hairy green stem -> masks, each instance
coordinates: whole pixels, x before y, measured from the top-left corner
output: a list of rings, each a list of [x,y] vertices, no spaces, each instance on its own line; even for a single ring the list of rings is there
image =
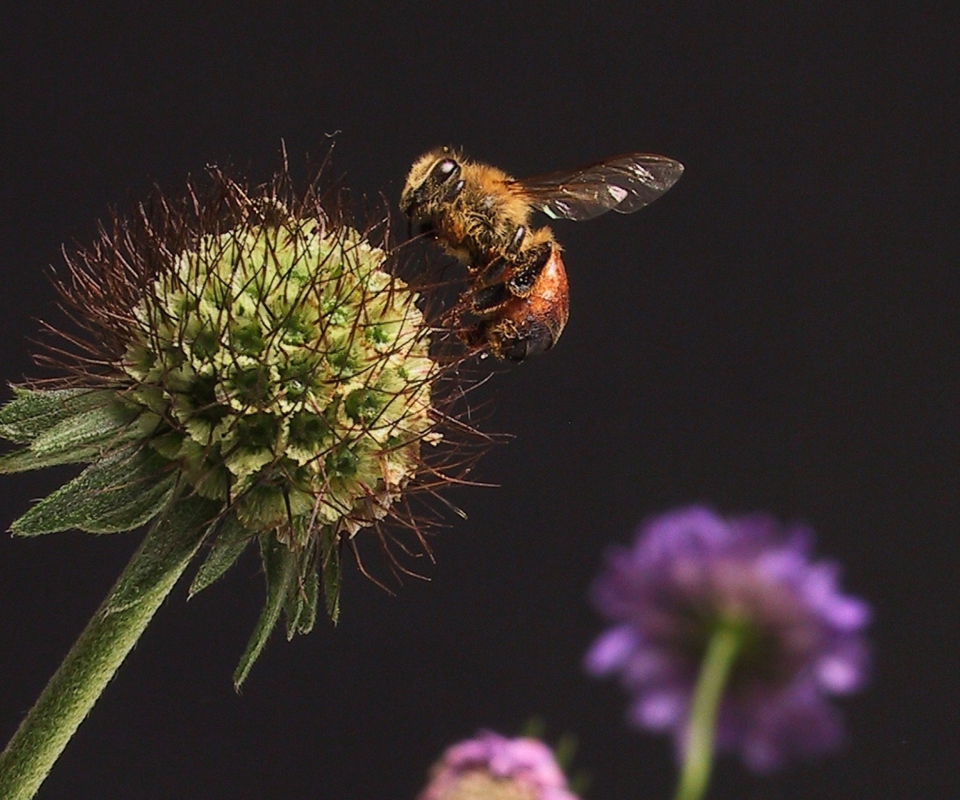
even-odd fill
[[[735,626],[721,625],[710,640],[696,685],[688,727],[685,756],[680,778],[674,800],[701,800],[708,786],[712,766],[716,724],[719,708],[731,669],[742,642],[742,634]]]
[[[162,517],[155,523],[114,586],[39,697],[0,756],[0,797],[4,800],[28,800],[34,796],[55,762],[64,749],[191,560],[202,539],[203,526],[197,528],[198,505],[189,500]],[[186,523],[190,529],[171,530]]]

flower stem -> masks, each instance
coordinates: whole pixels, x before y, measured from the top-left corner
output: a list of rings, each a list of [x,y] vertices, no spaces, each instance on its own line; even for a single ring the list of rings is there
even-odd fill
[[[155,523],[119,578],[31,709],[0,756],[0,798],[7,800],[27,800],[33,798],[52,767],[196,552],[203,538],[207,508],[192,498],[178,503]]]
[[[721,625],[710,640],[696,685],[688,727],[685,757],[680,778],[674,800],[701,800],[708,785],[712,766],[716,724],[719,707],[731,668],[742,643],[742,636],[735,626]]]

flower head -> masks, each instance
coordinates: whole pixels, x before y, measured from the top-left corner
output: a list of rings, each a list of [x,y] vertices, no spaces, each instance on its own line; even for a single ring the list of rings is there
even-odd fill
[[[548,747],[537,739],[527,738],[509,739],[489,731],[482,731],[474,738],[452,745],[431,769],[430,782],[419,796],[419,800],[578,800],[568,789],[565,775]]]
[[[397,275],[395,255],[343,220],[337,197],[320,197],[314,185],[304,194],[293,193],[285,170],[266,186],[246,187],[212,169],[209,189],[192,188],[181,202],[159,197],[130,220],[115,220],[95,245],[67,255],[68,270],[57,286],[77,331],[58,334],[45,359],[67,369],[69,377],[54,384],[16,388],[16,398],[0,411],[0,434],[24,447],[0,461],[0,470],[9,472],[63,463],[89,463],[85,472],[13,522],[13,531],[29,535],[73,528],[97,533],[128,530],[169,514],[172,507],[188,499],[203,519],[188,546],[210,546],[191,589],[192,594],[216,581],[251,541],[259,542],[267,580],[267,604],[236,679],[241,682],[282,610],[291,636],[311,629],[319,596],[334,620],[339,612],[340,553],[361,531],[372,530],[398,569],[392,546],[412,550],[379,524],[392,519],[413,535],[414,547],[427,548],[407,499],[418,488],[433,491],[449,479],[442,467],[461,457],[444,437],[443,424],[452,418],[439,405],[438,385],[451,373],[431,352],[435,332],[423,314],[421,292]]]
[[[691,507],[653,518],[642,525],[633,546],[614,550],[593,589],[595,604],[614,625],[595,642],[587,656],[587,669],[596,676],[617,673],[633,698],[629,719],[641,729],[672,732],[679,751],[683,749],[693,689],[711,637],[721,628],[735,630],[739,645],[719,711],[717,741],[718,750],[738,750],[749,767],[758,771],[772,770],[795,757],[831,751],[842,741],[842,722],[827,697],[853,692],[863,685],[869,658],[862,632],[871,617],[867,604],[838,590],[838,567],[830,562],[811,562],[812,532],[800,525],[784,526],[764,515],[723,518],[705,508]]]

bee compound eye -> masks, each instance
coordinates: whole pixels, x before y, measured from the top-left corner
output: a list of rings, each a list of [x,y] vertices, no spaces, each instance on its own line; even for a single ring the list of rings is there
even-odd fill
[[[432,171],[432,176],[437,185],[445,182],[455,175],[459,173],[459,166],[453,159],[443,159],[436,164]]]

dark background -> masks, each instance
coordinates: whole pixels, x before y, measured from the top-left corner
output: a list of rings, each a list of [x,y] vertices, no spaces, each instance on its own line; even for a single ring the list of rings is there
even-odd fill
[[[845,587],[874,604],[875,677],[868,692],[844,702],[851,739],[847,753],[767,779],[754,778],[733,760],[720,762],[712,798],[947,797],[960,791],[960,637],[957,600],[958,354],[958,28],[941,3],[825,4],[614,3],[401,5],[350,3],[199,4],[195,9],[128,2],[80,4],[72,11],[41,3],[0,19],[3,104],[0,149],[1,376],[13,381],[31,373],[26,339],[52,308],[53,294],[42,274],[64,242],[89,240],[109,205],[126,206],[156,182],[172,191],[207,164],[231,162],[251,179],[265,179],[278,164],[281,139],[300,167],[338,130],[335,160],[356,192],[396,199],[410,161],[430,147],[449,142],[521,176],[634,150],[663,153],[684,162],[687,174],[665,198],[633,217],[611,214],[588,224],[557,223],[572,284],[572,320],[555,352],[497,375],[477,396],[495,407],[483,427],[517,436],[482,462],[476,476],[503,486],[452,493],[470,516],[437,539],[431,582],[409,581],[393,598],[351,572],[341,625],[292,642],[274,638],[238,697],[229,677],[259,611],[263,587],[252,552],[225,580],[187,605],[182,586],[167,603],[43,786],[40,798],[413,798],[442,748],[482,727],[515,733],[534,712],[544,714],[552,737],[571,730],[581,737],[577,765],[593,773],[592,798],[669,797],[675,775],[668,743],[624,726],[625,697],[615,684],[584,677],[581,656],[602,625],[584,598],[608,543],[627,540],[639,518],[698,500],[728,512],[762,509],[814,524],[821,553],[845,564]],[[0,739],[8,738],[124,564],[139,537],[70,535],[0,543]],[[3,527],[65,477],[46,473],[2,480]]]

